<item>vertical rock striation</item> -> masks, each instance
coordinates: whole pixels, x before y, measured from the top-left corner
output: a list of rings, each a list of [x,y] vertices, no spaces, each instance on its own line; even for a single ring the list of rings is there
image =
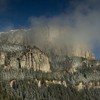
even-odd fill
[[[31,68],[35,71],[39,71],[50,72],[50,66],[48,57],[40,50],[36,47],[30,48],[32,47],[25,46],[27,47],[21,47],[24,48],[22,51],[16,51],[10,52],[4,51],[0,52],[0,65],[1,65],[6,68],[18,68],[16,69],[21,68],[25,68],[29,69]]]

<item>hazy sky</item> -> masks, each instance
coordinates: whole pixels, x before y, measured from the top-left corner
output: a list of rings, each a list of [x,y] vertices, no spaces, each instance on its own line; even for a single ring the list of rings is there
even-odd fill
[[[83,41],[88,44],[95,54],[97,58],[100,58],[100,52],[99,54],[100,48],[100,25],[100,0],[0,0],[0,31],[6,31],[11,29],[22,28],[28,28],[32,27],[33,29],[36,28],[40,31],[41,31],[41,26],[44,28],[42,29],[46,28],[46,24],[49,27],[51,36],[52,40],[55,40],[56,42],[60,41],[59,44],[62,44],[67,42],[64,40],[69,40],[71,39],[76,41],[74,42],[78,42]]]

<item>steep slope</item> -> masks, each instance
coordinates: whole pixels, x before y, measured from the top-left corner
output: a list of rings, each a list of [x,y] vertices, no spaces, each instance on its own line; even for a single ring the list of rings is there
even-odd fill
[[[30,48],[32,47],[27,46],[29,47],[25,46],[24,48],[24,46],[20,46],[8,45],[7,46],[5,45],[0,47],[2,47],[2,48],[0,52],[0,65],[5,68],[11,68],[15,69],[13,68],[17,69],[24,68],[30,69],[31,68],[35,71],[39,70],[47,72],[51,71],[50,70],[50,66],[48,57],[40,50],[36,47]]]
[[[95,59],[94,55],[93,54],[89,49],[87,46],[80,45],[78,44],[70,47],[68,46],[64,46],[61,48],[57,46],[51,44],[50,45],[48,41],[43,46],[41,43],[37,43],[34,40],[33,36],[29,35],[31,34],[31,30],[26,30],[20,29],[22,30],[14,30],[7,32],[3,33],[5,32],[0,33],[0,100],[100,100],[100,61]]]

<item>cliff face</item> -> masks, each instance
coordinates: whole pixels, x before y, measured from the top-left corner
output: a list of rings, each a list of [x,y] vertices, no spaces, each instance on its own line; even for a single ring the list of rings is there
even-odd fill
[[[17,68],[15,69],[25,68],[30,69],[31,67],[34,71],[38,71],[40,70],[46,72],[50,72],[50,66],[48,57],[40,50],[36,47],[31,48],[29,47],[24,47],[22,46],[23,49],[21,50],[18,49],[20,48],[15,48],[17,50],[13,50],[14,48],[12,47],[14,47],[13,44],[11,49],[11,45],[9,46],[7,45],[4,50],[3,49],[0,53],[0,65],[4,67],[5,68]],[[7,50],[10,49],[9,51]]]
[[[78,45],[76,45],[73,47],[73,51],[72,52],[74,56],[76,56],[86,58],[90,60],[96,59],[95,58],[95,57],[93,53],[92,53],[90,49],[89,51],[89,49],[86,45],[82,44]]]
[[[50,72],[50,66],[48,57],[40,50],[36,47],[31,48],[33,49],[27,48],[27,49],[24,55],[20,56],[22,57],[20,58],[19,59],[21,66],[21,68],[26,68],[24,67],[28,68],[26,67],[30,68],[33,68],[34,71],[38,71],[39,70],[47,72]]]
[[[40,47],[39,45],[33,46],[35,41],[28,37],[29,30],[14,30],[9,32],[0,34],[0,89],[0,96],[0,100],[5,100],[5,96],[7,95],[8,96],[7,100],[13,100],[17,99],[24,100],[54,100],[66,100],[66,98],[69,100],[100,100],[100,61],[95,59],[94,55],[91,52],[86,46],[80,45],[75,45],[71,47],[67,47],[59,48],[55,46],[50,44],[49,46],[47,42],[46,45],[42,46],[42,44]],[[40,48],[36,47],[37,46],[39,46],[39,47]]]
[[[60,48],[56,47],[55,45],[49,44],[48,45],[48,40],[44,45],[43,47],[39,45],[40,46],[39,49],[35,47],[33,47],[35,43],[34,38],[31,37],[31,30],[26,30],[23,29],[19,30],[12,30],[8,32],[4,32],[0,33],[0,65],[4,66],[4,68],[28,68],[28,69],[32,68],[35,70],[33,71],[39,70],[47,72],[50,71],[50,67],[52,66],[52,67],[57,69],[58,68],[66,68],[66,66],[71,66],[70,61],[67,59],[70,59],[65,57],[68,56],[74,56],[81,57],[85,58],[89,60],[94,60],[95,58],[91,51],[89,50],[87,46],[76,44],[78,45],[70,46],[67,47],[67,46]],[[31,47],[27,46],[30,45]],[[45,53],[47,54],[44,54]],[[46,56],[47,55],[49,56]]]

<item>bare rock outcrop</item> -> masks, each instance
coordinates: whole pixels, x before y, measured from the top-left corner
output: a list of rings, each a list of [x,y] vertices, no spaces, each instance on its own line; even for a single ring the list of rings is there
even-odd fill
[[[25,52],[24,56],[23,54],[20,60],[20,64],[22,65],[19,65],[23,68],[28,68],[26,67],[30,68],[33,68],[35,72],[36,71],[39,70],[47,72],[51,71],[50,70],[50,66],[48,57],[40,50],[36,47],[33,47],[31,50],[30,48],[28,52]]]
[[[95,57],[91,50],[87,47],[87,45],[80,44],[79,46],[78,44],[74,46],[72,50],[72,55],[75,56],[86,58],[90,60],[96,59],[95,58]]]
[[[0,65],[4,66],[6,68],[18,68],[16,69],[21,68],[26,68],[28,69],[33,68],[34,71],[40,71],[38,70],[46,72],[50,72],[50,66],[48,57],[40,50],[36,47],[33,47],[33,48],[26,46],[28,47],[21,47],[24,48],[22,51],[16,51],[14,50],[13,52],[9,52],[5,51],[0,52]]]

